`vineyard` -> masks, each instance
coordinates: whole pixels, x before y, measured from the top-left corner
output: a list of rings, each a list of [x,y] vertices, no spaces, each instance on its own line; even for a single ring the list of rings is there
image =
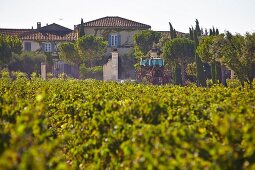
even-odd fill
[[[192,85],[185,87],[169,85],[163,86],[157,86],[129,83],[104,82],[89,80],[80,81],[76,80],[54,79],[44,81],[36,77],[29,79],[21,75],[11,79],[6,73],[2,73],[0,80],[0,169],[35,169],[39,170],[48,169],[153,169],[207,169],[226,170],[255,169],[255,91],[248,88],[242,88],[236,83],[228,83],[229,87],[215,85],[209,88],[199,88]]]

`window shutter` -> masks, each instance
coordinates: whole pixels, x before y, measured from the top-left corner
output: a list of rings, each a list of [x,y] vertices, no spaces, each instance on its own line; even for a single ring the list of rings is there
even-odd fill
[[[118,38],[118,42],[117,46],[120,47],[121,45],[121,37],[119,33]]]
[[[55,52],[56,51],[55,44],[54,42],[51,42],[51,51],[49,52]]]
[[[108,38],[108,46],[111,46],[111,35],[109,33]]]
[[[41,51],[45,52],[45,43],[41,43]]]

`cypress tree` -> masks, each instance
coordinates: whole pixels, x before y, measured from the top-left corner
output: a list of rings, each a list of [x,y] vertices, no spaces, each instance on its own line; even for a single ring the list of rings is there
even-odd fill
[[[213,63],[212,61],[210,65],[211,69],[211,75],[213,84],[216,84],[217,73],[216,70],[217,70],[216,63],[214,60]]]
[[[208,32],[206,28],[205,29],[205,36],[209,35],[208,34]]]
[[[213,36],[213,32],[211,28],[209,31],[209,35],[212,36]]]
[[[174,66],[174,70],[173,68],[174,76],[173,74],[174,81],[176,85],[182,85],[181,72],[181,66],[177,63],[175,61]],[[170,29],[170,35],[171,39],[173,39],[177,37],[176,31],[173,27],[171,23],[169,21]]]
[[[216,32],[214,26],[212,31],[213,33],[213,35],[216,35]]]
[[[177,38],[177,34],[175,28],[173,31],[173,37],[176,38]]]
[[[202,86],[205,87],[206,85],[206,81],[205,74],[203,66],[203,63],[200,57],[196,54],[195,57],[196,64],[197,76],[197,84],[198,86]],[[193,34],[194,38],[193,38],[195,42],[195,46],[196,48],[199,44],[199,42],[198,37],[201,36],[201,31],[200,29],[198,20],[196,18],[196,26]]]
[[[205,87],[206,85],[205,73],[204,70],[202,61],[200,57],[196,54],[195,57],[196,64],[197,78],[197,86],[201,86]],[[193,33],[194,37],[195,45],[197,47],[199,44],[197,30],[194,30],[194,35]]]
[[[216,29],[215,35],[219,35],[219,31],[220,30]]]
[[[174,35],[174,30],[171,23],[169,21],[170,29],[170,35],[171,39],[175,38]]]
[[[197,36],[200,37],[201,35],[201,30],[199,24],[199,22],[196,18],[196,22],[195,20],[196,24],[196,25],[195,29],[197,33]]]
[[[189,28],[189,36],[190,40],[194,40],[194,34],[193,36],[194,31],[193,27],[191,28]]]
[[[79,38],[85,35],[84,27],[84,23],[82,18],[81,20],[81,24],[80,24],[78,36]]]
[[[176,63],[175,62],[175,66],[174,73],[175,71],[174,77],[174,81],[176,85],[182,85],[181,72],[181,68],[180,64]]]

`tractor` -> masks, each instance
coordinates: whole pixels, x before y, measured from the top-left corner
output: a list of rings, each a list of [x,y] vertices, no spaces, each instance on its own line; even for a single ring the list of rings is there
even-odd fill
[[[165,65],[164,60],[163,58],[159,57],[158,56],[155,50],[152,50],[150,57],[150,58],[143,59],[141,58],[139,67],[136,70],[137,80],[140,81],[146,81],[152,84],[159,85],[169,83],[170,76],[169,75],[167,70],[165,70],[164,65]]]

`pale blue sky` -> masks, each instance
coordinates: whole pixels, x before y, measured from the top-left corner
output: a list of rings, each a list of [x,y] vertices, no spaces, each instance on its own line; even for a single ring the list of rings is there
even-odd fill
[[[118,16],[151,25],[153,30],[169,30],[169,20],[177,31],[188,32],[188,30],[191,25],[195,25],[195,19],[198,19],[202,28],[210,28],[214,26],[220,29],[220,32],[224,32],[224,30],[228,30],[235,34],[237,32],[242,34],[247,31],[251,32],[255,32],[255,0],[174,0],[107,0],[28,0],[0,0],[0,28],[27,28],[36,27],[36,22],[40,21],[43,26],[54,22],[73,29],[73,26],[80,23],[80,19],[83,18],[84,22],[107,16]]]

